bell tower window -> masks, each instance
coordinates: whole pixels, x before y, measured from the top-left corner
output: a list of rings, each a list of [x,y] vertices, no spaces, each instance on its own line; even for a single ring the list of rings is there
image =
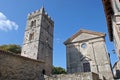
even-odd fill
[[[35,20],[31,22],[31,27],[36,26],[36,20]]]
[[[33,26],[36,26],[36,20],[34,20]]]
[[[31,27],[33,27],[33,22],[34,24],[33,20],[31,23]]]

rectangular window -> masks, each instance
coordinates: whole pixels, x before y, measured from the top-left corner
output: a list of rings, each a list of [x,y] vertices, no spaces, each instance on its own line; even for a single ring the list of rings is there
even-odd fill
[[[34,33],[30,33],[29,38],[29,40],[33,40],[34,38]]]
[[[90,66],[90,64],[88,63],[83,63],[83,66],[84,72],[90,72],[91,71]]]
[[[31,22],[31,26],[30,24],[31,27],[36,26],[36,20],[32,21]]]

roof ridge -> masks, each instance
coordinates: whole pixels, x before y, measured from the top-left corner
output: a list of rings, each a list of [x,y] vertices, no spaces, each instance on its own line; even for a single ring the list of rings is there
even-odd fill
[[[97,32],[89,30],[82,29],[80,30],[76,33],[74,34],[63,43],[66,44],[73,40],[74,39],[79,35],[82,33],[86,33],[90,34],[97,35],[101,37],[103,37],[107,34],[101,32]]]

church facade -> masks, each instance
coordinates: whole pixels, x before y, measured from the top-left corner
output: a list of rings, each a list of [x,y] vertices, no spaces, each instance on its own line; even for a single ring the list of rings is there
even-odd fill
[[[67,72],[68,74],[82,72],[93,72],[99,74],[100,79],[105,80],[103,79],[108,80],[112,80],[113,78],[112,70],[111,69],[111,65],[108,53],[106,48],[105,39],[105,34],[91,31],[87,30],[80,30],[66,41],[64,43],[66,46],[67,65]]]

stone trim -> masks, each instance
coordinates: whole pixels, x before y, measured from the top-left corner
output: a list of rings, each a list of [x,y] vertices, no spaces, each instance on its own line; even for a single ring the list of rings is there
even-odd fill
[[[103,37],[96,37],[94,38],[83,40],[78,41],[74,42],[64,42],[65,45],[70,44],[78,43],[83,42],[84,42],[95,39],[101,38]],[[98,42],[104,41],[105,42],[104,40],[99,40],[101,41],[95,41]],[[91,43],[92,43],[92,42],[91,41]]]
[[[105,33],[95,32],[89,30],[85,30],[83,29],[79,31],[71,37],[67,39],[64,43],[65,45],[69,43],[72,43],[70,42],[82,33],[86,33],[90,34],[97,35],[101,37],[105,37],[106,34]],[[94,39],[93,37],[92,39]],[[97,38],[98,38],[98,37],[97,36]],[[82,39],[82,41],[83,41],[83,40]]]

